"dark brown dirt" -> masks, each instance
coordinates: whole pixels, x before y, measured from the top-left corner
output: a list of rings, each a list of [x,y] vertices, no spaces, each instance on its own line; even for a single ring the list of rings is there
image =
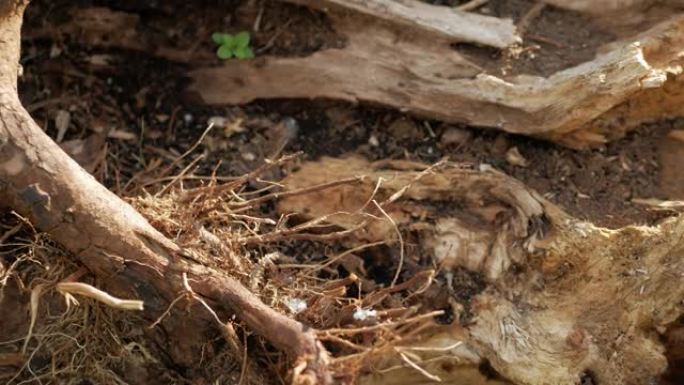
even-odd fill
[[[537,2],[532,0],[491,0],[479,8],[475,12],[485,15],[511,19],[519,27],[526,19],[527,27],[522,35],[523,44],[519,47],[503,52],[487,48],[464,44],[455,45],[456,49],[489,72],[498,76],[533,75],[544,77],[593,59],[600,47],[614,40],[613,34],[604,28],[601,23],[579,13],[547,6],[536,17],[529,14]],[[450,0],[426,0],[430,4],[456,6],[468,2]]]
[[[528,138],[420,120],[389,110],[327,102],[282,101],[254,103],[243,107],[212,108],[196,104],[182,91],[186,83],[182,76],[185,66],[167,62],[137,52],[105,50],[70,43],[55,32],[55,38],[27,40],[24,59],[25,76],[21,85],[22,97],[38,121],[43,121],[48,132],[55,136],[54,119],[59,109],[71,111],[72,123],[65,135],[65,140],[89,136],[93,127],[105,126],[129,133],[130,140],[110,139],[108,160],[120,174],[101,173],[103,180],[118,191],[125,191],[126,180],[148,166],[149,158],[161,156],[168,159],[190,147],[204,130],[210,117],[215,116],[241,121],[241,132],[228,135],[216,129],[207,139],[209,159],[199,167],[207,174],[220,162],[219,175],[239,175],[257,166],[267,154],[268,150],[285,145],[285,151],[303,151],[306,157],[335,156],[350,152],[358,152],[372,159],[403,158],[433,162],[446,156],[455,161],[490,164],[524,181],[575,215],[605,226],[617,227],[632,223],[652,223],[663,216],[631,202],[632,198],[670,198],[673,190],[663,191],[659,179],[659,142],[676,123],[666,122],[647,127],[615,143],[588,151],[576,151]],[[123,2],[101,2],[115,10],[137,13],[145,22],[141,24],[160,35],[170,35],[170,22],[174,20],[175,46],[182,47],[193,45],[209,52],[214,48],[207,40],[212,31],[237,31],[251,28],[259,18],[260,32],[254,34],[254,47],[257,54],[300,55],[339,45],[341,38],[331,30],[324,16],[306,9],[277,3],[267,7],[228,1],[214,7],[231,10],[222,17],[204,7],[184,7],[176,11],[206,22],[201,28],[193,29],[173,19],[173,6],[157,4],[136,7]],[[599,33],[582,16],[548,7],[530,25],[529,30],[572,45],[562,49],[552,46],[540,48],[534,58],[527,56],[514,60],[516,69],[542,74],[574,65],[591,57],[595,48],[610,37]],[[491,1],[479,12],[519,19],[532,5],[531,0]],[[43,5],[36,3],[31,10],[27,25],[31,28],[44,28],[53,20],[44,16],[43,8],[53,9],[57,19],[68,13],[69,6]],[[529,162],[529,167],[517,167],[506,162],[506,152],[515,146]],[[283,137],[281,122],[293,118],[295,129]]]
[[[538,16],[531,18],[528,26],[522,36],[523,40],[523,45],[520,51],[512,53],[502,59],[508,68],[508,75],[525,74],[529,75],[548,76],[558,71],[569,68],[593,59],[601,46],[614,40],[614,36],[599,23],[584,15],[574,12],[546,6]],[[499,17],[505,17],[513,19],[516,25],[520,25],[521,21],[537,2],[528,0],[497,0],[488,2],[487,6],[480,9],[481,13]]]
[[[215,170],[220,177],[235,177],[253,169],[280,147],[285,153],[300,151],[309,159],[355,152],[372,159],[406,159],[434,162],[444,157],[460,162],[491,165],[528,184],[573,215],[612,228],[633,224],[652,224],[672,213],[652,211],[631,201],[635,198],[683,198],[684,191],[660,178],[672,174],[677,161],[684,158],[668,136],[670,131],[684,127],[684,120],[661,122],[646,126],[619,141],[590,150],[576,151],[525,137],[413,118],[392,110],[324,101],[275,101],[217,108],[196,104],[184,93],[186,65],[161,60],[139,52],[83,46],[54,30],[46,37],[25,39],[22,61],[25,73],[20,83],[21,98],[35,118],[53,138],[58,135],[55,119],[61,111],[69,111],[70,121],[63,141],[78,141],[109,130],[106,145],[86,149],[105,154],[105,160],[96,164],[94,175],[120,194],[140,194],[138,187],[148,181],[150,190],[159,186],[158,163],[167,164],[197,141],[212,117],[227,118],[238,130],[213,129],[195,155],[206,153],[193,173],[208,176]],[[259,31],[252,34],[256,55],[302,56],[344,44],[344,38],[336,35],[323,15],[295,6],[247,1],[205,1],[194,3],[145,1],[136,5],[125,1],[35,1],[29,8],[26,30],[43,29],[65,18],[74,7],[98,5],[138,14],[156,40],[179,48],[202,50],[214,61],[211,32],[252,30],[258,18]],[[493,68],[504,62],[509,63],[507,75],[528,74],[544,76],[593,58],[597,49],[613,37],[580,15],[547,7],[529,26],[521,55],[512,57],[470,46],[455,47],[477,59]],[[534,2],[526,0],[497,0],[480,9],[480,13],[520,19]],[[529,164],[525,167],[511,164],[506,154],[515,147]],[[187,163],[175,167],[168,175],[176,175]],[[464,1],[433,1],[456,6]]]

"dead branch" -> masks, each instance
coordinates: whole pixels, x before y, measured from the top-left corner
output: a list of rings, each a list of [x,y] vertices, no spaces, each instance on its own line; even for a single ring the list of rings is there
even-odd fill
[[[331,6],[326,9],[339,32],[348,38],[346,48],[318,52],[306,58],[270,58],[249,62],[227,62],[223,66],[197,69],[189,73],[194,81],[192,88],[209,104],[240,104],[263,98],[328,98],[381,104],[418,115],[450,122],[464,122],[474,126],[494,127],[510,132],[542,137],[576,147],[599,143],[621,135],[626,129],[641,122],[621,119],[633,110],[643,111],[630,100],[644,93],[666,95],[665,87],[676,87],[680,84],[666,80],[681,73],[681,59],[677,54],[684,46],[684,17],[676,16],[652,28],[639,37],[624,43],[592,61],[554,74],[547,78],[523,76],[505,80],[485,73],[445,43],[421,36],[419,32],[411,33],[411,39],[404,38],[410,28],[402,24],[403,32],[397,32],[400,24],[370,22],[361,17],[353,18]],[[367,15],[371,11],[350,5],[351,10]],[[655,108],[647,117],[662,116],[662,108]],[[373,8],[375,19],[387,8]]]
[[[496,72],[488,73],[451,44],[477,44],[505,49],[519,39],[510,21],[464,12],[450,11],[414,0],[388,1],[288,0],[321,10],[329,15],[338,33],[348,39],[345,48],[321,51],[304,58],[261,57],[255,60],[227,62],[220,66],[199,67],[188,74],[194,81],[189,90],[209,104],[240,104],[267,98],[326,98],[386,105],[418,116],[485,127],[544,138],[573,147],[586,147],[620,137],[628,130],[648,121],[682,115],[677,107],[682,90],[680,52],[684,45],[684,18],[666,4],[649,7],[646,13],[641,11],[648,1],[604,1],[600,7],[589,1],[544,2],[588,12],[615,9],[621,12],[620,17],[611,17],[614,13],[606,13],[600,22],[620,36],[620,41],[591,61],[544,77],[525,75],[505,77]],[[212,58],[211,53],[180,51],[154,44],[136,32],[139,21],[137,16],[104,8],[85,8],[76,13],[71,21],[59,29],[92,45],[119,47],[144,51],[175,61],[187,63],[205,63]],[[46,35],[50,31],[31,31],[34,36]],[[542,36],[529,36],[533,39],[549,41]]]
[[[623,11],[639,7],[644,8],[654,4],[656,0],[576,0],[543,0],[543,2],[560,8],[564,8],[587,13],[610,13],[616,11]]]

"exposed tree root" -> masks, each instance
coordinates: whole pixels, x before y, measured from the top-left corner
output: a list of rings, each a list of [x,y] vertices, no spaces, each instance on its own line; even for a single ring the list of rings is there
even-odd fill
[[[328,360],[326,351],[318,341],[314,331],[266,306],[239,282],[223,273],[195,263],[185,255],[183,250],[156,230],[128,204],[101,185],[56,145],[37,125],[21,105],[16,92],[21,20],[26,1],[9,1],[0,6],[0,141],[0,178],[3,182],[0,191],[3,202],[31,220],[38,228],[49,233],[89,269],[105,281],[107,291],[144,301],[146,314],[152,319],[158,317],[178,294],[185,290],[182,277],[186,274],[189,283],[197,294],[235,314],[256,332],[263,336],[278,348],[288,352],[296,361],[295,379],[297,383],[329,383],[331,379],[327,370]],[[205,327],[198,320],[192,327]]]
[[[658,336],[683,313],[684,287],[681,283],[684,275],[684,217],[671,218],[656,227],[631,226],[618,230],[603,229],[575,219],[517,181],[486,167],[478,171],[449,164],[421,176],[424,166],[399,162],[369,163],[356,157],[307,163],[283,182],[290,188],[300,188],[354,175],[365,175],[364,186],[344,186],[319,192],[308,196],[290,197],[280,202],[282,212],[295,211],[307,217],[336,214],[329,219],[342,228],[350,228],[369,217],[355,214],[372,193],[377,201],[387,201],[385,210],[401,228],[419,233],[420,248],[433,257],[448,277],[458,268],[485,275],[488,284],[486,289],[461,305],[461,323],[454,323],[452,336],[442,330],[427,330],[421,334],[422,346],[436,350],[420,356],[426,371],[456,384],[466,384],[459,378],[463,363],[449,371],[431,359],[445,354],[434,352],[460,341],[490,363],[504,377],[516,384],[547,385],[577,384],[589,372],[599,384],[642,384],[655,382],[667,365]],[[394,238],[392,223],[377,214],[365,232],[356,232],[360,242]],[[464,355],[454,348],[452,358]]]

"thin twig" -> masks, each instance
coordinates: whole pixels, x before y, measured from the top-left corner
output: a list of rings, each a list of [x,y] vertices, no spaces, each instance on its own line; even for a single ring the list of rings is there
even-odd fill
[[[376,207],[391,224],[393,227],[398,238],[400,245],[400,258],[398,264],[397,269],[390,285],[390,287],[394,287],[398,279],[403,268],[405,252],[404,247],[404,243],[402,234],[393,218],[387,213],[377,201],[372,200]]]
[[[207,127],[198,140],[187,150],[181,155],[175,159],[160,172],[157,176],[158,178],[165,176],[182,160],[189,155],[202,143],[204,139],[214,126],[214,122],[210,122]],[[133,182],[137,180],[142,173],[138,173],[129,180],[124,186],[124,190],[127,190],[129,186],[131,186]],[[174,180],[177,180],[178,176],[175,177]]]
[[[538,17],[543,11],[547,4],[543,2],[537,2],[521,17],[517,24],[518,34],[521,36],[525,35],[526,32],[532,21]]]
[[[443,360],[453,360],[454,358],[448,355],[442,355],[440,356],[439,356],[424,360],[422,360],[422,363],[425,364],[442,361]],[[396,365],[389,367],[376,371],[379,373],[387,373],[401,369],[405,369],[407,365]]]
[[[262,174],[271,168],[279,166],[298,158],[303,153],[299,152],[294,154],[284,156],[275,161],[267,161],[256,169],[247,174],[239,177],[230,182],[218,186],[214,185],[199,187],[186,191],[182,201],[183,202],[191,201],[195,197],[205,193],[219,194],[226,191],[230,191],[242,185],[248,181]]]
[[[238,207],[244,206],[248,206],[252,207],[257,204],[274,199],[278,199],[286,197],[311,193],[336,187],[347,184],[353,184],[362,182],[363,177],[351,177],[343,179],[307,187],[286,191],[270,193],[264,196],[243,202],[240,202],[234,205]]]
[[[238,385],[242,385],[245,377],[247,366],[248,359],[247,344],[247,338],[246,333],[243,333],[243,355],[242,359],[240,375],[238,383]]]
[[[172,169],[176,164],[189,155],[200,145],[211,130],[215,124],[212,122],[210,122],[205,130],[197,141],[187,150],[179,157],[175,160],[169,165],[167,167],[168,170]]]
[[[567,45],[564,44],[544,36],[529,33],[525,35],[525,38],[531,40],[536,41],[541,43],[545,43],[553,46],[557,48],[567,48]]]
[[[77,294],[94,299],[111,307],[123,310],[143,310],[143,301],[137,300],[125,300],[114,297],[107,293],[92,286],[91,285],[79,282],[61,282],[56,285],[56,289],[63,294]]]
[[[320,270],[345,257],[356,252],[372,247],[378,246],[387,243],[384,241],[375,242],[361,245],[345,251],[331,258],[322,265],[316,265],[311,268],[311,272]]]
[[[355,226],[351,228],[329,233],[318,234],[308,233],[299,233],[303,230],[322,227],[312,224],[313,220],[293,228],[277,230],[273,232],[265,234],[260,234],[241,239],[239,242],[245,245],[249,245],[261,243],[266,243],[279,241],[284,239],[295,240],[325,241],[343,238],[357,231],[365,226],[367,222],[363,221]],[[322,226],[328,227],[335,225],[327,224]],[[322,222],[317,219],[316,224]]]
[[[432,347],[410,346],[398,346],[394,348],[399,351],[408,350],[413,351],[436,352],[447,352],[460,346],[463,345],[463,341],[459,341],[451,345],[444,347]]]
[[[333,341],[343,345],[349,348],[353,349],[357,351],[368,351],[369,349],[370,348],[359,345],[347,340],[337,336],[333,335],[326,335],[320,337],[319,336],[320,340],[324,340]]]
[[[474,10],[484,5],[489,1],[487,0],[471,0],[471,1],[455,7],[454,9],[458,11],[466,12]]]
[[[393,194],[386,200],[381,203],[382,206],[392,203],[396,201],[402,197],[406,191],[413,186],[413,184],[417,182],[437,168],[447,163],[447,158],[444,158],[433,164],[421,171],[407,184]]]
[[[155,327],[167,316],[178,301],[188,296],[185,292],[175,298],[161,315],[147,328],[153,329]]]
[[[410,360],[406,354],[402,352],[398,352],[403,361],[409,365],[411,367],[427,378],[433,381],[440,382],[442,382],[441,378],[428,372],[424,369],[414,362]]]
[[[443,310],[437,310],[403,320],[394,321],[356,328],[334,328],[318,331],[318,334],[324,336],[328,334],[355,334],[367,332],[373,330],[396,326],[400,326],[425,319],[432,318],[445,314]]]
[[[222,329],[225,325],[220,319],[215,311],[208,305],[204,299],[197,295],[190,285],[187,277],[187,273],[182,273],[182,278],[183,286],[188,294],[189,294],[196,300],[206,308],[220,326]]]
[[[0,238],[0,245],[4,244],[7,239],[8,239],[19,231],[23,227],[24,223],[20,222],[19,223],[4,233]]]
[[[166,185],[159,191],[155,195],[156,198],[162,195],[166,192],[176,183],[183,178],[186,173],[192,168],[196,166],[196,165],[200,160],[204,159],[204,155],[200,155],[194,159],[177,175]]]
[[[25,354],[33,332],[37,318],[38,309],[40,297],[46,285],[44,284],[38,284],[31,290],[30,301],[30,320],[29,329],[23,345],[21,350],[22,354]]]

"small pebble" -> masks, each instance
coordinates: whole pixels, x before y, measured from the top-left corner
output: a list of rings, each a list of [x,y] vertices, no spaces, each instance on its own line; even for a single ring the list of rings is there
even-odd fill
[[[377,311],[375,310],[369,309],[357,308],[353,315],[353,318],[358,321],[363,321],[370,318],[376,318],[377,316]]]
[[[227,121],[228,120],[224,117],[218,116],[214,116],[209,118],[207,123],[210,125],[213,125],[213,127],[218,129],[226,127]]]
[[[368,144],[373,147],[378,147],[379,145],[379,141],[377,137],[374,134],[370,136],[368,140]]]
[[[442,145],[447,146],[458,146],[466,144],[470,141],[471,137],[471,133],[466,130],[454,127],[449,127],[443,133],[440,140]]]
[[[286,300],[285,304],[292,313],[297,314],[307,309],[308,305],[307,304],[303,299],[295,298],[291,298],[287,300]]]
[[[523,167],[527,167],[529,164],[528,160],[522,156],[517,147],[513,146],[507,151],[505,155],[506,161],[510,164],[514,166]]]
[[[193,122],[194,118],[192,114],[190,113],[185,113],[183,116],[184,123],[187,125],[189,125]]]

